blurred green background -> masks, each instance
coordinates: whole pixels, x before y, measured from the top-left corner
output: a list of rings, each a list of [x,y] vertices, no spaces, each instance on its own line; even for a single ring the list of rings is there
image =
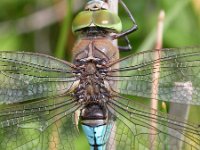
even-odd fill
[[[71,31],[71,23],[74,17],[79,11],[83,9],[86,0],[19,0],[0,0],[0,50],[25,51],[29,51],[48,54],[67,60],[71,60],[71,50],[77,37]],[[200,0],[124,0],[130,10],[133,14],[140,30],[128,36],[134,49],[129,52],[122,52],[121,55],[124,56],[138,51],[152,49],[155,43],[156,35],[157,20],[160,10],[165,10],[165,27],[163,41],[163,47],[180,47],[200,45]],[[125,29],[131,26],[131,23],[127,15],[121,7],[119,7],[119,15],[121,18]],[[197,115],[192,115],[193,117],[192,121],[196,121],[200,117]],[[190,110],[194,112],[192,114],[197,113],[197,107]]]
[[[31,51],[45,53],[66,59],[70,59],[71,51],[74,42],[76,38],[71,31],[71,23],[74,16],[83,8],[85,1],[83,0],[42,0],[44,1],[36,0],[1,0],[0,5],[0,49],[5,50],[14,50]],[[200,35],[200,0],[157,0],[124,0],[133,14],[140,30],[128,36],[133,46],[133,51],[150,49],[154,47],[156,26],[157,26],[157,19],[160,9],[164,10],[166,14],[164,37],[164,47],[179,47],[195,45],[199,45]],[[119,14],[123,22],[124,28],[130,27],[131,24],[124,10],[120,6]]]

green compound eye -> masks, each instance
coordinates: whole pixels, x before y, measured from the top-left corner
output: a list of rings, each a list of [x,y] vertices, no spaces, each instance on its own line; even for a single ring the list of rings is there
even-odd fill
[[[122,30],[122,24],[120,19],[119,16],[116,15],[116,14],[109,12],[111,11],[105,10],[98,10],[100,11],[95,11],[93,14],[93,19],[94,23],[96,26],[110,29],[115,30],[117,32],[121,32]]]
[[[72,26],[72,31],[75,32],[84,28],[89,27],[92,23],[92,16],[93,12],[89,11],[83,11],[81,12],[77,15],[73,21]]]
[[[121,32],[122,30],[122,24],[120,19],[116,14],[109,12],[111,11],[105,10],[99,10],[95,11],[83,11],[78,14],[75,18],[72,24],[72,31],[75,32],[84,28],[89,27],[90,27],[91,24],[95,25],[95,26],[109,29],[114,30],[116,32]]]

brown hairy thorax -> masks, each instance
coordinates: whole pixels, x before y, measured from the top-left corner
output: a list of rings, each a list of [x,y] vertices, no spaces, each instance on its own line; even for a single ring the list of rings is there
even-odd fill
[[[115,88],[116,88],[116,83],[110,83],[112,82],[106,80],[105,76],[109,69],[114,69],[115,68],[119,66],[114,66],[110,68],[107,65],[112,62],[118,59],[119,57],[118,49],[113,45],[112,41],[108,38],[97,38],[92,40],[90,39],[80,39],[76,44],[74,47],[73,52],[73,60],[74,64],[76,64],[79,69],[80,73],[80,83],[78,87],[77,87],[75,91],[75,95],[77,96],[77,100],[86,104],[91,103],[100,103],[98,104],[104,103],[109,96],[112,96],[108,94],[110,89]]]

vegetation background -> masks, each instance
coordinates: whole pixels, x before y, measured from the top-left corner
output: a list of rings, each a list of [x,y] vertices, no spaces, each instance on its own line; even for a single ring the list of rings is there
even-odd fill
[[[71,50],[77,37],[78,36],[72,34],[71,28],[71,24],[74,16],[84,8],[85,0],[11,0],[1,0],[0,5],[0,50],[25,51],[29,51],[49,54],[69,61],[71,57]],[[157,18],[160,10],[164,10],[166,15],[163,47],[180,47],[200,45],[200,0],[124,0],[130,10],[133,14],[140,30],[130,35],[129,38],[133,47],[133,50],[129,52],[122,52],[121,55],[124,56],[136,52],[153,48],[155,43],[156,30],[157,24]],[[129,20],[127,15],[121,7],[119,7],[119,15],[122,20],[124,29],[130,27],[131,23]],[[196,115],[197,111],[194,106],[191,115],[191,120],[194,121],[200,120],[199,116]]]
[[[71,31],[71,22],[76,14],[83,9],[86,0],[42,0],[44,1],[36,0],[1,0],[0,5],[0,49],[5,50],[15,50],[30,51],[46,53],[65,59],[69,59],[73,44],[76,38]],[[129,38],[133,46],[131,53],[140,50],[152,49],[154,47],[155,35],[157,23],[157,17],[161,9],[165,11],[166,15],[164,37],[164,47],[181,47],[195,45],[199,45],[200,35],[200,0],[157,0],[124,0],[130,10],[133,14],[140,30],[130,35]],[[119,15],[122,19],[124,28],[130,27],[131,24],[126,14],[120,6]]]

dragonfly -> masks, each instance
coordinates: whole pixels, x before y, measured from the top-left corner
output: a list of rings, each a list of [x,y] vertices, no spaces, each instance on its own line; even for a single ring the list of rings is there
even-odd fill
[[[131,13],[122,0],[118,0],[128,14],[133,24],[131,28],[122,32],[122,24],[119,16],[109,11],[107,2],[102,0],[91,0],[86,5],[85,9],[76,16],[72,24],[72,29],[74,33],[78,33],[80,37],[73,48],[73,62],[69,62],[46,55],[37,53],[21,52],[0,51],[0,143],[0,149],[9,150],[71,150],[76,149],[76,145],[81,143],[79,137],[83,131],[91,150],[133,150],[152,149],[159,150],[163,149],[168,150],[184,150],[188,149],[193,150],[200,150],[200,125],[179,118],[151,108],[135,100],[137,97],[148,98],[155,98],[156,100],[189,105],[200,105],[200,47],[175,48],[158,50],[151,50],[133,54],[123,58],[119,59],[119,49],[125,50],[130,48],[127,35],[137,30],[137,25]],[[154,73],[159,73],[158,82],[158,93],[153,93],[152,86],[154,83],[152,77]],[[113,41],[120,38],[124,38],[127,42],[129,46],[114,46]],[[185,84],[190,86],[189,91],[184,87]],[[156,66],[160,68],[155,70]]]

